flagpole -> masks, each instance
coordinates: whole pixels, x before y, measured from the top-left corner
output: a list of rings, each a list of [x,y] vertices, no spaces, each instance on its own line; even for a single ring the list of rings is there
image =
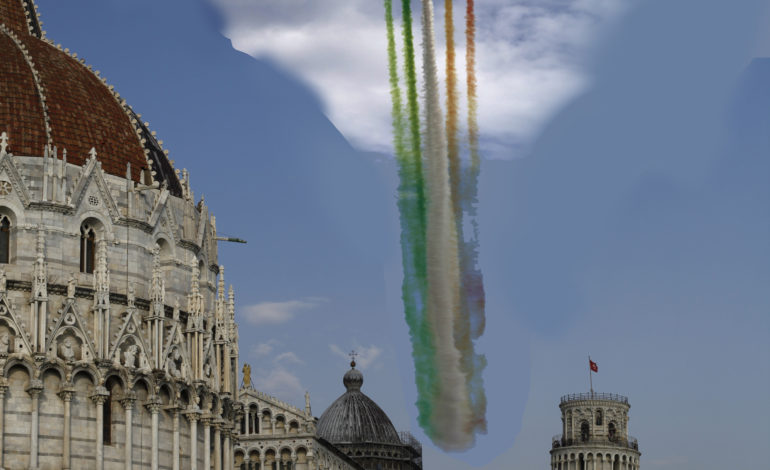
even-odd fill
[[[593,395],[592,378],[591,359],[589,354],[589,373],[590,391],[592,397]]]

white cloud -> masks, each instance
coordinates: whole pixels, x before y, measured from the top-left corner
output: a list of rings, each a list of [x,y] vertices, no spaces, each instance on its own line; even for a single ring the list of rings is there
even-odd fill
[[[252,356],[256,358],[260,358],[268,355],[272,352],[274,348],[278,343],[276,340],[269,340],[269,341],[255,345],[252,349]]]
[[[382,349],[374,345],[368,347],[362,346],[356,346],[354,349],[356,356],[355,360],[358,367],[363,370],[367,368],[382,354]],[[336,355],[347,360],[350,360],[350,353],[342,350],[341,348],[334,344],[330,344],[330,350]]]
[[[280,366],[256,377],[254,381],[255,388],[274,396],[281,397],[289,397],[295,399],[304,393],[304,389],[298,377]]]
[[[241,307],[240,312],[241,316],[248,322],[255,325],[262,324],[279,324],[287,322],[293,318],[298,312],[315,308],[327,300],[320,298],[310,298],[303,300],[294,300],[279,302],[263,302],[247,306]]]
[[[320,96],[332,121],[353,144],[366,149],[391,153],[391,128],[389,88],[387,78],[386,35],[382,2],[335,0],[312,2],[305,0],[217,0],[228,21],[226,33],[236,48],[257,57],[268,56],[306,81]],[[586,86],[587,78],[582,71],[583,58],[596,30],[618,14],[623,0],[490,0],[477,3],[477,69],[479,100],[479,121],[486,157],[510,157],[514,148],[526,144],[557,109]],[[455,8],[455,36],[458,72],[464,70],[464,11],[459,3]],[[440,70],[444,70],[443,2],[436,2],[436,36]],[[413,8],[415,42],[419,69],[420,11],[416,1]],[[465,73],[458,73],[459,89],[465,90]],[[400,26],[400,9],[395,7],[396,24]]]
[[[305,364],[294,352],[284,352],[279,354],[274,358],[274,362],[278,363],[282,362],[298,364]]]

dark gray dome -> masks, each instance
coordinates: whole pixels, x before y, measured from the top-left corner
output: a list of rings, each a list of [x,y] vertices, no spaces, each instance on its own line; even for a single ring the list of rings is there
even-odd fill
[[[390,420],[383,410],[371,399],[360,391],[363,380],[363,374],[354,368],[355,364],[353,361],[352,368],[344,375],[343,382],[348,390],[326,409],[319,419],[317,425],[317,436],[334,444],[349,443],[378,443],[401,444],[398,434]]]

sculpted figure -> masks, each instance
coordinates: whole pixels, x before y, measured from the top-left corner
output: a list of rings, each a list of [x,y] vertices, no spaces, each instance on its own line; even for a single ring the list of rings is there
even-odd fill
[[[136,360],[136,355],[138,351],[138,345],[130,345],[124,353],[124,367],[134,367]]]
[[[135,306],[135,292],[133,284],[129,284],[127,295],[127,303],[129,308],[131,308]]]
[[[244,387],[248,387],[247,388],[251,387],[251,368],[249,364],[244,364],[243,369],[243,381]]]
[[[207,378],[210,378],[211,376],[212,369],[210,363],[207,362],[204,366],[204,373]]]
[[[70,299],[74,299],[75,295],[76,287],[76,282],[74,274],[72,272],[68,282],[67,291],[67,298]]]
[[[4,269],[0,270],[0,292],[6,292],[7,290],[7,278],[6,273]]]
[[[7,332],[3,332],[0,336],[0,353],[6,354],[9,352],[10,342],[10,336]]]
[[[178,349],[174,349],[169,362],[169,374],[176,378],[181,378],[182,374],[181,369],[181,354]]]
[[[75,360],[75,352],[72,346],[72,342],[70,338],[66,338],[62,346],[62,354],[63,358],[67,361],[71,361]]]

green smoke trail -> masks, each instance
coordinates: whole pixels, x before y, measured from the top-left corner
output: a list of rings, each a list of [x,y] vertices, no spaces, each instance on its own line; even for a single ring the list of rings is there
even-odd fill
[[[401,92],[399,82],[392,9],[392,0],[385,0],[385,17],[387,26],[389,77],[391,91],[394,144],[399,170],[400,183],[399,188],[398,205],[402,230],[401,236],[402,258],[404,269],[404,276],[402,284],[402,298],[413,347],[413,357],[415,361],[416,382],[418,391],[417,407],[419,412],[418,421],[423,428],[429,431],[433,392],[436,388],[435,383],[434,350],[429,327],[425,314],[426,281],[425,246],[425,206],[419,135],[419,122],[411,120],[417,124],[417,136],[408,140],[405,135],[407,125],[402,110]],[[414,93],[410,101],[410,109],[417,109],[416,98],[416,85],[413,81]],[[411,34],[404,37],[411,39]]]

